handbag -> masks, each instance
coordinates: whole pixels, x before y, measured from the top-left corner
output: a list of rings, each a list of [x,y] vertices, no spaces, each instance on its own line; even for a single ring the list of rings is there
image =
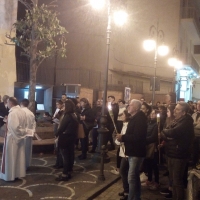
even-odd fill
[[[155,143],[150,143],[152,144],[148,144],[146,147],[146,158],[151,159],[155,158],[154,157],[155,149],[156,146]]]
[[[83,124],[79,124],[78,127],[78,131],[77,138],[80,138],[78,139],[83,138],[85,137],[84,129],[83,128]]]
[[[82,121],[86,128],[86,129],[91,130],[92,128],[97,126],[97,122],[96,121],[92,122],[90,122]]]

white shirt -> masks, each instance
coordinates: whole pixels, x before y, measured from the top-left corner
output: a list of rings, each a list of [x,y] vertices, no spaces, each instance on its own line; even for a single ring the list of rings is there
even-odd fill
[[[8,134],[11,134],[12,136],[16,141],[17,142],[22,139],[26,137],[27,131],[26,133],[27,122],[26,118],[26,114],[18,105],[13,107],[9,110],[8,120],[8,124],[7,126],[8,130]]]
[[[26,126],[28,136],[32,136],[32,138],[35,132],[36,125],[35,118],[34,114],[26,107],[22,107],[21,109],[26,113],[26,117],[27,123],[26,121],[27,126],[27,128]]]
[[[120,149],[119,156],[122,157],[127,157],[125,154],[125,147],[123,142],[119,142],[116,138],[115,143],[118,145],[120,145]],[[121,132],[122,136],[123,135],[126,133],[127,125],[128,127],[128,122],[124,122],[123,125]]]

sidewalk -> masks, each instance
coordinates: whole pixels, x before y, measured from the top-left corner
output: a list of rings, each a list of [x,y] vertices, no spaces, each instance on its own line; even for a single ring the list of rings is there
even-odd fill
[[[101,191],[116,181],[120,177],[110,173],[111,169],[115,168],[115,158],[116,150],[108,153],[111,158],[111,162],[106,164],[105,165],[104,172],[106,180],[104,181],[98,181],[98,179],[100,164],[94,163],[91,158],[93,154],[88,154],[88,159],[79,161],[77,157],[74,166],[74,171],[72,179],[66,182],[59,182],[55,181],[55,177],[61,173],[63,169],[56,170],[51,167],[55,164],[55,155],[49,154],[33,154],[32,165],[28,171],[26,177],[12,182],[6,182],[0,179],[0,200],[25,200],[32,199],[30,200],[55,199],[53,200],[62,199],[77,199],[81,200],[88,199],[92,199]],[[77,151],[76,153],[76,157],[81,153]]]
[[[98,163],[94,163],[92,159],[93,154],[88,154],[88,158],[85,160],[78,160],[77,157],[80,153],[79,151],[76,151],[76,160],[74,166],[74,170],[72,179],[66,182],[59,182],[55,181],[55,177],[59,175],[62,171],[62,169],[56,170],[51,167],[55,164],[55,155],[51,154],[33,154],[32,165],[28,171],[26,177],[12,182],[6,182],[0,179],[0,200],[39,200],[50,199],[57,200],[62,199],[93,200],[91,199],[100,200],[110,200],[119,199],[118,193],[122,190],[122,184],[119,176],[112,174],[110,170],[114,169],[116,164],[116,151],[107,152],[111,159],[110,163],[105,164],[104,171],[106,181],[98,181],[98,179],[100,164]],[[149,188],[142,187],[142,200],[148,200],[146,199],[157,200],[162,200],[163,196],[157,191],[151,191],[147,189]],[[161,176],[161,188],[166,187],[167,182],[167,178]]]

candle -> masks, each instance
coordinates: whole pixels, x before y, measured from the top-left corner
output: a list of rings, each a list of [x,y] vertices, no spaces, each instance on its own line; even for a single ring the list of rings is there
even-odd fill
[[[112,106],[110,105],[108,105],[108,110],[111,111],[112,110]]]
[[[160,121],[160,114],[158,112],[157,117],[157,123],[161,122]]]

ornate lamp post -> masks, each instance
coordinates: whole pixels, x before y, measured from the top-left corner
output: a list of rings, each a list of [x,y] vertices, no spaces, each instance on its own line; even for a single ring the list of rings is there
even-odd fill
[[[164,56],[168,54],[169,50],[168,46],[164,45],[164,34],[163,30],[160,30],[159,27],[159,23],[157,22],[156,26],[154,25],[151,26],[149,30],[149,35],[150,39],[146,40],[143,42],[143,46],[146,51],[150,51],[154,50],[155,51],[154,56],[154,75],[153,79],[152,96],[152,104],[153,106],[155,102],[155,98],[156,82],[156,76],[157,60],[158,54],[162,56]],[[158,43],[161,43],[160,47],[159,45],[158,47]],[[154,38],[155,38],[155,40],[151,39]]]
[[[111,26],[111,18],[112,20],[111,13],[111,7],[110,0],[90,0],[91,5],[95,8],[97,9],[102,8],[106,3],[107,9],[107,27],[106,31],[107,35],[107,42],[106,57],[106,61],[104,75],[105,79],[104,80],[104,88],[103,99],[102,112],[102,116],[100,122],[100,127],[98,130],[99,134],[99,138],[100,142],[99,142],[101,150],[101,162],[100,173],[98,179],[101,180],[105,180],[104,171],[104,160],[107,148],[106,149],[107,141],[107,135],[108,129],[106,128],[107,118],[105,111],[106,111],[107,90],[108,82],[109,59],[110,46]],[[123,11],[122,10],[118,10],[118,11],[114,13],[114,21],[119,25],[123,25],[127,18],[127,14]]]

